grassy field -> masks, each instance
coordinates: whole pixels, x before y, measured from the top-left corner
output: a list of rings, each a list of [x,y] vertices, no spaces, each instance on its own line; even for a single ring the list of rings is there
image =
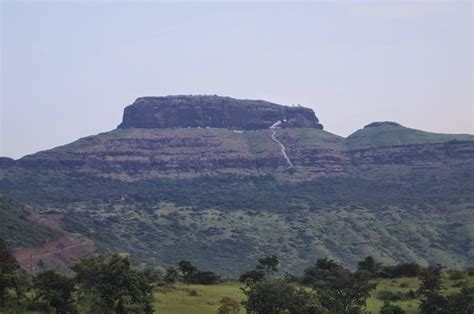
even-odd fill
[[[240,289],[243,285],[238,282],[226,282],[216,285],[207,286],[203,285],[187,285],[179,284],[172,287],[164,288],[157,288],[154,295],[154,305],[156,313],[171,314],[206,314],[217,313],[220,300],[224,297],[229,297],[240,301],[244,300],[244,295]],[[371,297],[368,299],[366,313],[378,313],[384,302],[377,298],[380,292],[386,290],[393,292],[397,291],[407,293],[410,289],[416,290],[421,282],[416,278],[398,278],[396,279],[385,279],[379,280],[376,290],[372,291]],[[418,308],[419,300],[391,302],[400,306],[408,314],[419,313]],[[459,289],[454,287],[457,281],[450,280],[445,275],[442,291],[446,294],[451,294]],[[470,285],[474,285],[474,276],[464,278]],[[242,306],[240,313],[246,313]]]
[[[226,282],[221,284],[208,286],[202,285],[184,285],[180,284],[170,288],[158,288],[154,295],[154,305],[156,313],[190,314],[198,314],[217,313],[220,300],[224,297],[229,297],[235,300],[244,300],[244,295],[240,288],[242,284],[238,282]],[[244,308],[240,312],[245,313]],[[195,291],[198,295],[193,295]]]

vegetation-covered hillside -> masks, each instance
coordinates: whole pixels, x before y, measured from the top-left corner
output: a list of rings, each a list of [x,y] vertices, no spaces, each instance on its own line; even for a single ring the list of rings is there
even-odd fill
[[[0,239],[4,239],[11,247],[16,248],[40,244],[57,236],[59,232],[32,220],[31,213],[26,210],[24,206],[16,202],[0,197]]]
[[[93,240],[101,252],[116,251],[130,253],[135,260],[167,265],[188,257],[201,267],[207,265],[223,276],[234,276],[252,264],[258,256],[273,254],[281,256],[283,269],[294,272],[302,271],[316,257],[329,257],[352,268],[364,256],[371,255],[386,263],[414,261],[424,265],[438,262],[456,269],[474,264],[474,136],[437,134],[407,128],[392,122],[375,122],[345,138],[308,125],[307,120],[319,123],[312,110],[289,107],[252,108],[259,111],[258,129],[223,124],[205,124],[219,115],[232,119],[227,112],[218,112],[220,107],[213,103],[206,104],[203,99],[182,96],[174,106],[148,104],[139,110],[132,105],[126,113],[134,122],[123,128],[80,139],[70,144],[26,156],[18,160],[4,160],[0,165],[0,196],[26,203],[44,213],[62,213],[62,226],[70,232],[81,234]],[[189,114],[192,123],[199,121],[199,127],[182,127],[181,122]],[[173,127],[167,127],[165,118],[174,114]],[[245,114],[237,120],[246,125],[247,113],[244,106]],[[286,119],[286,110],[293,114]]]

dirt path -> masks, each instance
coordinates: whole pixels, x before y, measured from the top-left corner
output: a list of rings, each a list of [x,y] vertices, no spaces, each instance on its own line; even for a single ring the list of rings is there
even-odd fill
[[[274,124],[269,128],[272,129],[272,134],[271,136],[273,141],[278,144],[281,148],[281,152],[286,161],[288,165],[287,169],[289,169],[293,168],[293,165],[291,161],[287,155],[285,146],[276,138],[277,131],[276,133],[276,127],[282,122],[278,121],[278,122]]]

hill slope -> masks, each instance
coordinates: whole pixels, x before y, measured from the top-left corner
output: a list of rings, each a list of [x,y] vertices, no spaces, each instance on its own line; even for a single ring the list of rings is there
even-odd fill
[[[306,120],[291,120],[282,109],[273,103],[269,108],[280,115],[274,124],[263,113],[267,107],[257,108],[261,128],[253,130],[235,127],[237,120],[227,128],[218,128],[203,124],[198,127],[148,127],[162,121],[161,109],[132,117],[133,125],[81,139],[73,143],[27,156],[17,161],[5,160],[0,164],[0,194],[35,205],[42,211],[66,213],[62,221],[64,229],[82,234],[94,240],[100,251],[128,251],[138,260],[172,265],[181,259],[189,259],[202,268],[212,268],[227,276],[235,276],[254,265],[256,258],[274,253],[282,258],[282,270],[300,271],[320,257],[328,256],[353,267],[357,261],[369,254],[384,262],[415,261],[424,264],[440,262],[454,268],[474,264],[474,137],[470,135],[442,135],[406,128],[393,123],[374,123],[345,139],[316,127],[307,127]],[[186,108],[194,107],[189,123],[208,121],[207,112],[216,108],[214,101],[204,110],[205,101],[191,97],[185,100]],[[176,120],[181,125],[182,111],[176,110]],[[319,123],[313,112],[308,121]],[[149,122],[144,127],[138,127],[143,119]]]
[[[59,234],[56,230],[52,229],[47,226],[34,221],[31,216],[31,212],[19,203],[0,197],[0,238],[5,240],[12,249],[16,249],[27,246],[33,245],[37,245],[57,237]]]

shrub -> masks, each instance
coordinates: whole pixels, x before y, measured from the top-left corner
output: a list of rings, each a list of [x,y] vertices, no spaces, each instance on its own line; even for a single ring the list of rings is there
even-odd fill
[[[452,286],[456,288],[459,288],[468,286],[468,282],[464,280],[459,280],[455,282],[454,282]]]
[[[382,314],[403,314],[405,313],[400,306],[389,303],[391,302],[386,301],[381,309],[379,313]]]
[[[415,263],[402,263],[392,266],[384,266],[380,274],[381,277],[388,278],[413,277],[416,277],[420,275],[420,274],[423,269],[421,266]]]
[[[198,284],[209,285],[218,283],[220,278],[218,275],[213,272],[209,271],[198,271],[190,277],[190,282],[194,284]]]
[[[474,276],[474,267],[471,267],[466,269],[468,275],[470,276]]]
[[[231,298],[227,297],[223,297],[220,302],[220,306],[218,309],[218,314],[238,314],[240,311],[240,303],[237,301]]]
[[[377,293],[377,298],[383,301],[399,301],[412,300],[416,298],[417,298],[417,293],[412,290],[411,290],[406,293],[401,292],[397,291],[382,290]]]
[[[377,293],[377,298],[383,301],[398,301],[403,300],[405,295],[403,293],[396,291],[382,290]]]
[[[243,302],[248,313],[321,313],[322,311],[321,306],[314,292],[308,292],[303,289],[297,289],[283,280],[279,279],[265,279],[251,284],[242,290],[247,297],[247,300]]]
[[[198,296],[198,294],[197,290],[193,289],[185,289],[187,292],[189,296]]]
[[[465,275],[464,272],[460,271],[451,271],[449,274],[449,279],[452,280],[460,280],[464,279]]]

